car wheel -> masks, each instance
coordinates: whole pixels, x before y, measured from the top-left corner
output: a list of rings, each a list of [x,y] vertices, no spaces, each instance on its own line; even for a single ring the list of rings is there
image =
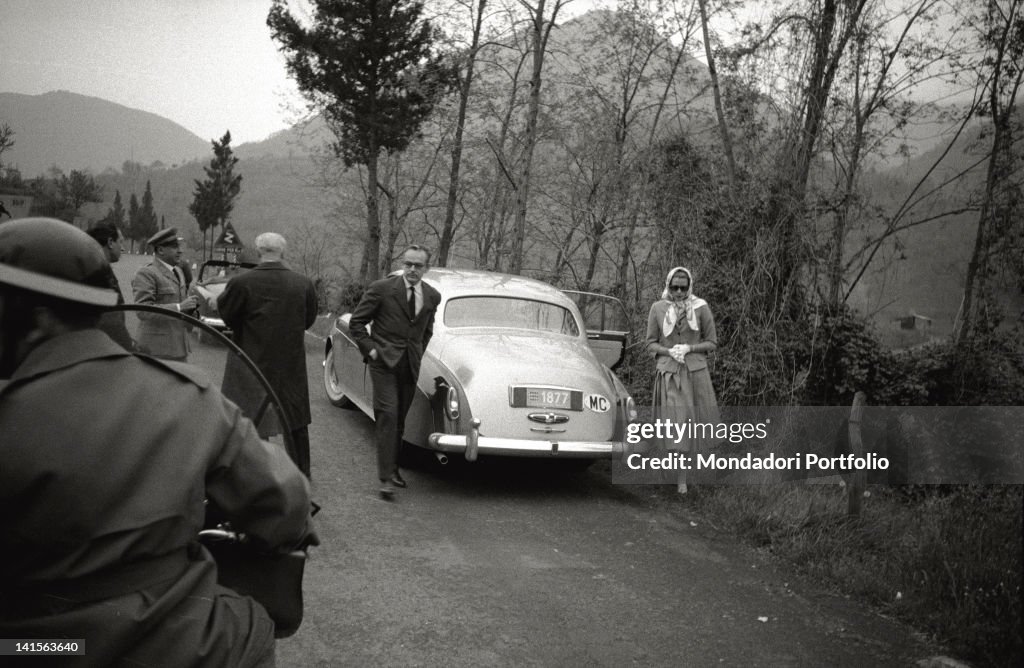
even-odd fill
[[[348,408],[352,407],[353,403],[342,391],[337,378],[334,361],[334,354],[335,348],[332,346],[327,352],[325,357],[323,377],[324,385],[327,396],[331,404],[337,407]]]

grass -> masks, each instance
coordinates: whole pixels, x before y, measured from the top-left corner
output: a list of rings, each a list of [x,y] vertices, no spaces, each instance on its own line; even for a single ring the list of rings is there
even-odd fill
[[[795,565],[802,572],[846,594],[861,598],[930,635],[953,654],[982,666],[1014,666],[1024,664],[1021,630],[1022,530],[1022,486],[946,486],[905,490],[873,486],[859,518],[846,517],[846,489],[833,485],[795,484],[703,488],[690,503],[711,522]]]

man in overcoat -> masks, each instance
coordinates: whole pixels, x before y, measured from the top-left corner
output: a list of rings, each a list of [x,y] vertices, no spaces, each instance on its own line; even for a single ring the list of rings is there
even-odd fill
[[[286,240],[278,233],[263,233],[256,238],[255,245],[261,261],[256,267],[231,279],[217,300],[218,313],[232,331],[233,339],[261,370],[281,402],[289,426],[294,447],[293,459],[308,478],[311,474],[308,427],[311,423],[304,332],[315,323],[317,312],[317,295],[312,280],[284,266]],[[226,377],[225,392],[229,394]]]
[[[36,218],[11,221],[0,228],[0,380],[0,435],[0,623],[0,638],[84,639],[84,654],[70,660],[75,666],[273,666],[274,624],[260,603],[217,585],[217,565],[195,539],[204,522],[207,500],[252,540],[269,549],[290,549],[316,541],[310,520],[309,483],[281,449],[259,439],[252,423],[207,380],[192,368],[129,353],[96,328],[103,307],[115,304],[116,296],[105,281],[108,266],[98,246],[85,233],[62,221]]]
[[[197,297],[188,294],[188,284],[179,266],[182,250],[176,228],[172,227],[157,232],[146,242],[154,248],[154,259],[150,264],[139,269],[132,281],[134,303],[155,305],[185,313],[194,313],[197,308]],[[163,359],[186,361],[190,349],[187,329],[183,321],[140,312],[138,316],[140,321],[137,344],[141,351]]]
[[[407,487],[398,468],[405,418],[413,399],[423,353],[432,337],[435,313],[441,299],[440,293],[422,280],[423,274],[429,270],[430,252],[417,244],[406,249],[402,256],[403,274],[375,281],[368,287],[350,318],[350,332],[368,362],[373,386],[373,402],[381,497],[392,499],[397,487]]]

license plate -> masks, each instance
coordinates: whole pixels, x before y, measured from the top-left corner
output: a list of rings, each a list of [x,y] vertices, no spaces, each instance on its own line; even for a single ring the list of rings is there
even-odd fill
[[[535,387],[512,387],[511,407],[540,408],[555,408],[566,410],[581,411],[583,402],[582,391],[554,388]]]

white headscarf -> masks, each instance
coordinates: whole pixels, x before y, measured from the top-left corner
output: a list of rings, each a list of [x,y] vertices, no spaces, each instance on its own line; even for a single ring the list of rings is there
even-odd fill
[[[693,279],[691,273],[686,267],[675,267],[669,271],[665,280],[665,287],[662,294],[662,299],[669,301],[662,327],[664,336],[669,336],[673,331],[678,321],[682,311],[690,328],[698,331],[698,323],[696,313],[696,309],[702,306],[707,306],[706,301],[693,295]],[[683,271],[689,280],[689,288],[681,305],[670,298],[669,286],[674,275]]]

